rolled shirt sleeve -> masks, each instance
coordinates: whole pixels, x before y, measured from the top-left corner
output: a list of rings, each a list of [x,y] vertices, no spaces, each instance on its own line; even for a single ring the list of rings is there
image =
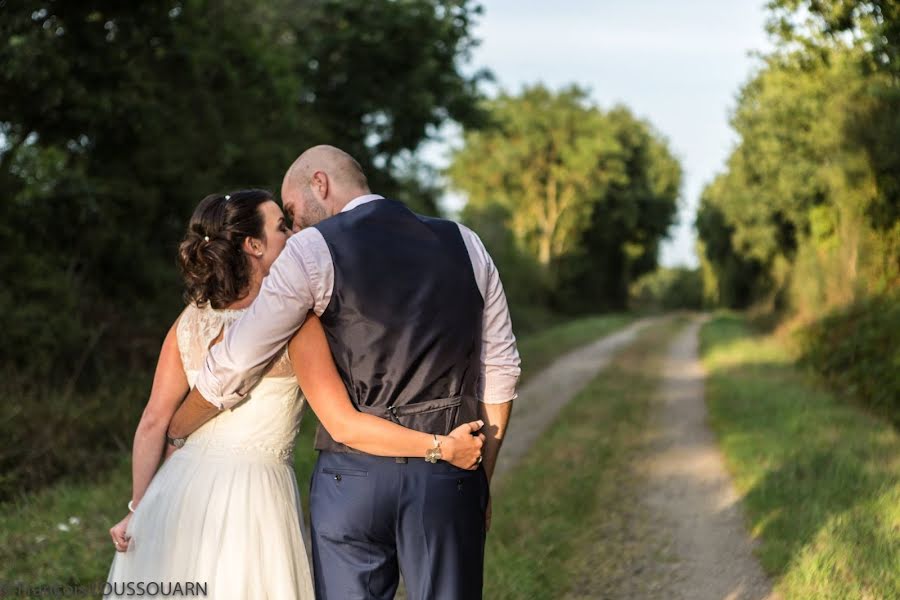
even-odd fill
[[[498,270],[479,237],[471,230],[460,224],[460,229],[469,253],[478,286],[484,300],[481,365],[482,383],[482,402],[488,404],[501,404],[513,400],[517,397],[516,386],[521,373],[520,360],[507,301]]]
[[[320,232],[312,227],[290,237],[284,250],[271,266],[269,273],[264,279],[259,294],[246,312],[228,329],[222,341],[210,350],[195,385],[205,399],[222,409],[230,408],[240,402],[261,378],[267,366],[301,326],[310,309],[321,315],[327,307],[332,294],[334,275],[330,252]]]

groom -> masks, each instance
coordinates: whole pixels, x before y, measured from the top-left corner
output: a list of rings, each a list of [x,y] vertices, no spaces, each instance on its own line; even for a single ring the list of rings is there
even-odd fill
[[[282,188],[283,204],[297,231],[271,269],[255,302],[211,352],[195,386],[171,422],[169,436],[182,439],[218,412],[239,402],[259,379],[266,366],[302,324],[311,309],[321,318],[340,375],[357,409],[424,432],[447,433],[460,424],[480,418],[485,422],[482,468],[468,472],[443,462],[369,456],[337,443],[321,426],[317,433],[316,448],[320,453],[311,486],[312,551],[318,599],[394,598],[401,570],[412,600],[431,598],[468,600],[481,597],[485,532],[490,522],[489,484],[509,418],[519,372],[519,359],[503,289],[496,268],[477,235],[454,222],[417,216],[402,204],[370,193],[365,175],[354,158],[334,147],[318,146],[304,152],[287,171]],[[440,458],[437,443],[430,458]]]

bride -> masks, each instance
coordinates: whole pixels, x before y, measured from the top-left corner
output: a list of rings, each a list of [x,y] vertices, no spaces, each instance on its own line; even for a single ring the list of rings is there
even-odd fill
[[[149,400],[136,431],[133,448],[133,483],[128,515],[109,530],[117,551],[107,577],[106,598],[129,597],[142,590],[191,594],[199,590],[216,599],[313,598],[314,594],[304,539],[300,498],[293,468],[292,453],[305,402],[297,382],[302,382],[309,403],[329,433],[361,451],[382,456],[424,457],[433,444],[433,436],[401,427],[389,421],[358,412],[351,403],[332,360],[320,322],[313,315],[269,366],[267,373],[242,403],[200,427],[177,452],[164,441],[169,421],[190,388],[210,348],[254,300],[269,269],[292,234],[271,194],[259,189],[205,197],[194,212],[178,256],[185,283],[187,304],[163,342]],[[462,468],[476,467],[483,437],[471,434],[483,425],[475,421],[458,428],[442,440],[442,452],[446,460]]]

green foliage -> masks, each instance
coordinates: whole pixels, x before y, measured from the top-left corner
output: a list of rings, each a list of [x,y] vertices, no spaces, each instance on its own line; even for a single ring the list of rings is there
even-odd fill
[[[759,70],[741,91],[732,122],[741,140],[728,161],[726,170],[705,188],[697,220],[707,296],[730,308],[757,304],[813,315],[895,287],[900,276],[900,121],[900,79],[896,78],[900,13],[895,2],[813,1],[788,0],[769,2],[776,49],[762,60]]]
[[[582,237],[582,251],[562,258],[560,262],[560,288],[557,292],[560,305],[570,310],[593,312],[603,309],[622,309],[627,305],[629,284],[635,279],[657,267],[659,245],[675,219],[682,177],[681,165],[671,153],[664,138],[648,123],[638,119],[621,105],[606,114],[608,125],[619,144],[625,177],[612,182],[606,193],[595,201],[590,223]]]
[[[700,271],[696,269],[680,268],[660,268],[655,271],[646,274],[639,278],[632,284],[630,292],[630,307],[639,310],[701,309],[704,305],[703,284]]]
[[[82,476],[105,471],[116,462],[121,451],[130,449],[135,428],[145,404],[144,394],[150,383],[149,373],[103,382],[88,393],[77,391],[73,385],[62,388],[52,388],[39,381],[31,381],[7,371],[0,385],[0,394],[7,399],[0,407],[0,429],[4,442],[0,450],[0,502],[33,490],[63,476]]]
[[[498,231],[486,246],[509,262],[497,261],[503,273],[518,279],[518,271],[533,263],[540,277],[529,286],[533,302],[544,296],[552,307],[587,312],[626,305],[628,283],[635,277],[655,267],[659,241],[664,237],[675,215],[682,170],[660,135],[621,106],[607,113],[589,103],[586,91],[574,86],[555,93],[537,84],[516,96],[504,94],[486,103],[490,119],[488,126],[465,131],[465,145],[454,154],[448,173],[453,186],[467,195],[468,203],[462,217],[477,227],[490,220],[508,230],[506,236]]]
[[[475,41],[470,32],[481,8],[471,0],[412,0],[382,3],[353,0],[251,2],[174,1],[132,3],[31,1],[4,4],[0,28],[0,193],[2,205],[0,271],[4,285],[0,293],[0,369],[8,398],[0,429],[9,442],[0,461],[7,481],[0,495],[20,484],[39,485],[62,473],[99,469],[109,448],[129,443],[162,337],[182,307],[174,258],[189,215],[202,197],[211,192],[253,186],[278,190],[285,169],[305,147],[328,142],[352,152],[368,171],[373,190],[402,199],[418,210],[435,214],[437,191],[413,155],[415,149],[449,118],[470,125],[482,120],[476,85],[485,75],[464,68]]]
[[[776,314],[791,314],[797,322],[814,322],[802,334],[805,360],[848,399],[852,397],[900,423],[900,360],[897,355],[898,307],[897,287],[900,282],[900,69],[900,5],[891,1],[828,0],[824,1],[772,0],[769,28],[777,45],[774,51],[762,58],[760,68],[742,90],[731,122],[740,139],[723,172],[705,188],[696,220],[706,301],[731,308],[759,307]]]
[[[491,128],[467,132],[464,148],[454,155],[449,174],[455,186],[466,193],[474,209],[495,203],[507,209],[510,228],[517,240],[545,268],[561,256],[574,250],[580,235],[587,226],[594,197],[601,194],[612,181],[625,175],[618,157],[619,148],[600,111],[588,105],[586,92],[574,86],[556,94],[541,86],[528,88],[518,97],[503,95],[487,104],[493,121]]]
[[[897,339],[900,332],[900,296],[895,295],[872,298],[835,311],[825,316],[801,332],[803,343],[803,359],[839,391],[854,398],[900,425],[900,344]]]
[[[777,590],[783,597],[801,600],[858,600],[900,597],[900,537],[900,435],[887,422],[874,418],[816,386],[794,368],[791,355],[776,338],[753,335],[742,318],[721,315],[704,326],[701,333],[704,363],[709,373],[706,386],[711,421],[742,500],[750,531],[758,540],[757,554],[764,568],[777,579]]]
[[[498,267],[517,331],[525,332],[542,327],[544,319],[540,316],[547,311],[552,287],[548,276],[540,266],[537,260],[527,253],[521,251],[511,230],[507,225],[509,218],[509,209],[499,204],[489,204],[482,207],[470,205],[466,206],[463,217],[466,224],[476,231]],[[534,320],[536,327],[532,326]]]
[[[277,190],[284,170],[303,148],[327,141],[353,152],[370,172],[374,189],[410,200],[417,208],[434,211],[433,197],[415,198],[426,186],[405,170],[403,158],[447,118],[474,123],[480,113],[475,86],[483,74],[463,75],[461,69],[474,43],[469,31],[481,8],[466,0],[425,0],[380,4],[361,1],[307,3],[285,0],[262,4],[254,2],[61,3],[35,0],[6,8],[0,27],[0,190],[6,213],[0,239],[6,249],[2,262],[4,281],[12,283],[0,298],[0,327],[13,336],[3,348],[2,362],[61,383],[72,378],[89,385],[110,356],[121,366],[145,365],[156,349],[156,337],[179,311],[174,253],[188,216],[200,198],[213,191],[255,184]]]

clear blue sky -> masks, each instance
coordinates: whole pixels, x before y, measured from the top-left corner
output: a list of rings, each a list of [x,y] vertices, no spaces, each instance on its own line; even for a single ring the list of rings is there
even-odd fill
[[[621,102],[649,121],[667,138],[685,171],[678,225],[673,227],[671,240],[663,246],[660,259],[664,265],[696,264],[693,222],[700,191],[722,167],[735,138],[727,122],[738,90],[756,64],[749,51],[766,49],[764,0],[594,0],[556,0],[552,2],[532,0],[485,0],[485,12],[474,34],[483,41],[473,56],[473,66],[490,68],[502,89],[517,91],[525,84],[542,82],[555,89],[574,82],[590,89],[593,99],[604,109]],[[445,146],[428,149],[425,154],[441,164]],[[448,198],[448,207],[457,203]]]

